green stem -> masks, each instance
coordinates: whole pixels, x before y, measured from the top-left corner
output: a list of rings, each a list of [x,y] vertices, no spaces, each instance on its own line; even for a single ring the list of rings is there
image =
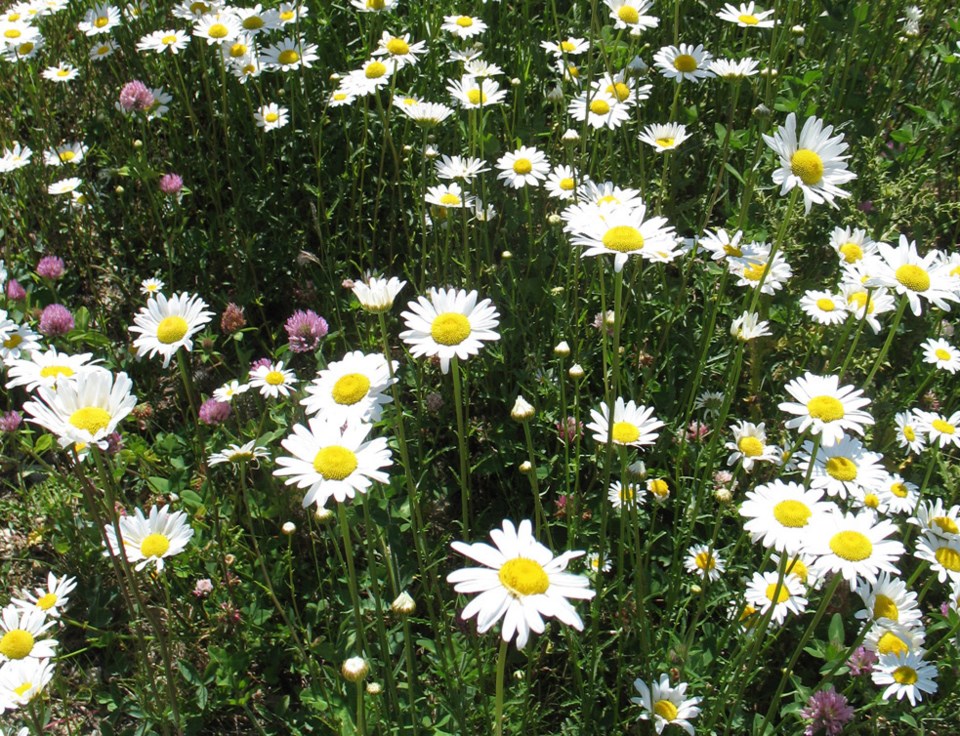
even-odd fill
[[[494,730],[495,736],[502,736],[503,728],[504,688],[506,657],[508,646],[508,641],[501,639],[498,655],[496,674],[495,710],[494,719]]]
[[[466,443],[466,428],[465,423],[459,360],[454,356],[451,360],[452,368],[454,399],[456,417],[459,460],[459,477],[461,497],[462,531],[464,538],[469,537],[469,518],[470,496],[468,459]]]

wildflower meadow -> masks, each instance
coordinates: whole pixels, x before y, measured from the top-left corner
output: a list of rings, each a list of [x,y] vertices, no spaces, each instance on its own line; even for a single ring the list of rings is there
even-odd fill
[[[482,736],[960,734],[960,166],[960,10],[951,2],[641,0],[237,0],[25,0],[0,6],[0,565],[0,735],[189,734]]]

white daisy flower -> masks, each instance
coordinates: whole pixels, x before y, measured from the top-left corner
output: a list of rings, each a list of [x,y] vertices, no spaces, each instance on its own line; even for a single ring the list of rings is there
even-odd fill
[[[208,459],[208,465],[212,466],[214,465],[228,463],[232,465],[239,465],[245,463],[251,463],[256,465],[259,459],[270,457],[268,449],[257,445],[255,440],[250,440],[242,445],[232,444],[228,445],[225,449],[219,452],[211,454]]]
[[[276,103],[268,103],[270,104],[260,106],[254,114],[254,118],[257,126],[267,132],[278,129],[285,126],[289,122],[288,109],[280,106]]]
[[[76,587],[76,578],[65,575],[57,577],[52,571],[48,573],[46,587],[37,587],[34,593],[26,592],[22,598],[12,598],[11,602],[24,610],[40,610],[47,616],[54,618],[59,618],[61,614],[61,609],[65,607],[69,601],[68,596]]]
[[[568,599],[591,600],[594,596],[587,578],[565,572],[570,561],[584,555],[583,551],[568,551],[556,557],[533,537],[531,521],[523,520],[517,528],[510,520],[504,520],[501,529],[494,529],[490,535],[496,547],[482,543],[469,544],[458,541],[451,544],[454,550],[485,566],[455,570],[446,577],[457,593],[480,594],[467,604],[461,615],[464,620],[477,616],[477,631],[483,634],[503,617],[501,636],[506,643],[516,638],[516,646],[521,649],[526,645],[531,631],[538,634],[545,630],[544,617],[555,618],[579,631],[583,629],[583,622]]]
[[[599,208],[586,207],[569,220],[565,228],[571,235],[571,244],[585,247],[582,257],[610,254],[614,256],[614,270],[620,273],[630,256],[639,256],[644,259],[656,262],[670,262],[678,255],[675,232],[664,217],[652,217],[645,220],[646,208],[641,201],[637,206],[605,205]]]
[[[813,462],[813,468],[809,469],[814,442],[805,441],[802,450],[797,454],[798,468],[809,479],[810,488],[822,488],[831,496],[843,499],[857,487],[872,490],[882,487],[886,479],[886,472],[881,464],[882,458],[879,454],[867,451],[858,439],[844,436],[832,446],[818,446]]]
[[[771,247],[763,243],[752,243],[747,246],[743,247],[741,256],[732,256],[727,259],[727,267],[730,272],[738,277],[737,285],[753,288],[760,287],[761,293],[772,295],[782,287],[792,277],[792,268],[782,253],[778,252],[770,259]]]
[[[393,306],[396,297],[408,282],[392,277],[388,279],[376,277],[371,277],[367,280],[361,280],[355,281],[352,290],[365,311],[377,313],[389,311]]]
[[[32,156],[32,150],[28,147],[22,146],[17,142],[13,142],[12,147],[3,149],[3,154],[0,158],[0,173],[5,173],[13,171],[26,166],[29,162]]]
[[[213,45],[229,43],[239,36],[241,32],[240,20],[235,14],[226,12],[211,12],[196,20],[193,30],[193,36],[205,39],[208,45]]]
[[[941,498],[923,501],[915,508],[915,515],[908,518],[908,522],[919,526],[925,532],[930,532],[945,538],[957,538],[960,533],[960,506],[956,505],[947,507]]]
[[[927,439],[931,446],[936,444],[943,448],[949,445],[960,447],[960,432],[957,427],[960,423],[960,410],[948,416],[936,412],[916,411],[919,427],[927,436]]]
[[[608,490],[608,499],[614,509],[629,508],[634,505],[643,505],[645,498],[646,488],[643,484],[637,483],[629,483],[624,484],[619,481],[613,481]]]
[[[93,60],[103,60],[113,55],[119,47],[115,41],[107,39],[94,44],[90,49],[88,53],[88,57]]]
[[[794,575],[784,575],[782,580],[778,572],[755,572],[746,589],[745,598],[747,602],[754,606],[761,616],[766,615],[769,610],[773,609],[770,619],[771,623],[782,625],[789,614],[800,615],[805,611],[808,602],[805,596],[803,583]]]
[[[940,533],[935,534],[927,531],[917,543],[914,554],[919,559],[929,562],[931,570],[937,573],[938,580],[942,583],[950,581],[951,583],[960,581],[960,536],[956,535],[947,536]]]
[[[650,687],[640,679],[635,680],[634,685],[641,697],[632,697],[630,701],[645,709],[639,716],[641,720],[653,720],[656,732],[660,734],[669,725],[675,725],[681,728],[690,736],[694,736],[694,728],[690,721],[700,714],[699,697],[686,698],[687,683],[680,683],[675,687],[671,686],[669,675],[661,673],[659,682],[653,681]]]
[[[140,289],[141,293],[150,296],[162,292],[165,285],[161,279],[157,278],[148,278],[141,281],[141,287]]]
[[[496,163],[496,168],[500,170],[497,178],[506,182],[508,186],[519,189],[525,186],[539,186],[540,182],[546,179],[551,167],[545,154],[533,147],[522,146],[513,152],[509,152],[500,157]]]
[[[45,68],[41,75],[43,78],[55,83],[66,83],[72,81],[78,76],[79,72],[72,64],[65,62],[60,62],[58,65]]]
[[[333,421],[342,423],[376,422],[381,419],[383,406],[393,400],[386,392],[391,385],[397,382],[397,378],[391,378],[391,368],[381,353],[365,354],[361,351],[354,351],[345,355],[343,359],[328,364],[306,388],[306,397],[300,401],[308,415],[322,414]],[[393,361],[393,372],[399,364]]]
[[[281,3],[277,10],[279,22],[281,26],[291,25],[295,26],[308,16],[310,7],[300,0],[295,0],[295,2],[289,2]],[[389,0],[392,5],[396,0]]]
[[[813,435],[820,435],[822,445],[827,448],[838,443],[846,430],[862,436],[865,426],[874,424],[874,418],[864,410],[870,403],[869,399],[861,398],[863,391],[850,386],[840,387],[838,376],[820,376],[807,372],[804,376],[793,380],[786,385],[785,389],[795,401],[779,403],[780,410],[798,416],[786,422],[785,427],[796,428],[800,434],[810,429]]]
[[[646,126],[639,135],[639,140],[651,146],[659,153],[674,149],[690,137],[684,125],[675,123],[655,124]]]
[[[162,571],[165,565],[164,560],[183,551],[194,534],[183,511],[170,512],[168,505],[160,507],[154,506],[150,509],[149,516],[145,518],[141,509],[135,509],[134,515],[123,516],[118,521],[120,536],[119,544],[113,523],[105,525],[106,544],[110,547],[104,551],[104,556],[119,555],[122,547],[124,555],[129,562],[136,562],[135,570],[140,571],[153,562],[157,572]]]
[[[426,42],[420,41],[410,43],[410,34],[395,35],[384,31],[378,44],[378,48],[372,52],[374,56],[387,56],[394,64],[397,71],[407,66],[415,66],[418,62],[420,56],[426,53]]]
[[[64,179],[59,180],[48,185],[48,193],[54,196],[73,193],[82,183],[82,179],[75,177],[69,177]]]
[[[823,577],[818,575],[811,569],[816,558],[810,555],[804,554],[793,554],[788,557],[786,565],[785,574],[796,578],[807,588],[813,590],[819,589],[822,585],[824,581]],[[778,570],[781,563],[781,557],[777,554],[772,554],[771,560]]]
[[[913,707],[917,701],[921,701],[924,693],[931,695],[937,693],[937,670],[934,665],[923,661],[921,652],[910,652],[902,654],[881,655],[871,674],[872,681],[879,686],[887,685],[882,697],[887,700],[894,696],[900,701],[906,696]]]
[[[740,245],[743,235],[741,230],[734,231],[732,235],[722,228],[715,231],[705,230],[703,236],[697,240],[698,245],[710,252],[713,260],[721,261],[731,257],[740,257],[744,255]]]
[[[281,396],[289,396],[297,382],[296,374],[291,369],[284,369],[283,361],[257,366],[257,367],[249,372],[249,387],[258,389],[261,395],[267,398],[277,398]]]
[[[24,358],[41,349],[40,336],[27,325],[23,324],[19,325],[8,318],[5,310],[0,310],[0,358],[5,364],[13,360]]]
[[[711,62],[708,67],[711,72],[720,78],[733,81],[757,75],[759,72],[759,65],[758,61],[748,57],[739,60],[717,59]]]
[[[735,319],[731,325],[730,330],[731,336],[742,342],[748,342],[756,338],[764,336],[768,336],[772,334],[769,330],[769,323],[766,321],[760,321],[758,313],[746,311]]]
[[[739,7],[726,2],[724,8],[715,15],[721,19],[733,23],[744,28],[773,28],[775,20],[769,17],[773,15],[774,10],[759,10],[752,1],[748,3],[741,3]]]
[[[913,314],[919,316],[921,312],[921,296],[942,310],[949,311],[949,301],[960,301],[960,294],[957,293],[954,280],[944,266],[936,249],[931,250],[926,256],[921,257],[918,253],[915,241],[910,241],[901,233],[898,247],[894,248],[884,243],[878,243],[878,249],[882,262],[881,272],[868,282],[867,286],[886,286],[907,298]]]
[[[835,508],[830,502],[822,501],[823,491],[819,489],[805,489],[801,484],[776,480],[768,484],[761,484],[749,492],[738,513],[747,520],[744,525],[745,531],[749,532],[753,542],[760,542],[763,546],[796,555],[803,547],[804,539],[819,528],[820,519]]]
[[[630,29],[630,35],[638,36],[645,30],[657,27],[660,19],[646,14],[651,8],[653,4],[652,0],[603,0],[610,11],[610,18],[615,21],[614,29]]]
[[[918,416],[918,410],[901,412],[895,414],[895,421],[897,428],[897,438],[899,446],[907,448],[910,453],[919,454],[926,448],[926,439],[923,428],[922,417]]]
[[[602,92],[612,98],[615,104],[629,108],[649,98],[653,86],[649,84],[637,86],[633,78],[625,70],[616,74],[604,73],[600,78],[593,81],[591,86],[597,92]]]
[[[781,196],[799,185],[803,194],[805,210],[808,214],[813,204],[826,203],[836,208],[835,197],[848,197],[850,193],[842,190],[837,186],[855,179],[856,175],[847,170],[846,157],[841,155],[848,147],[841,134],[830,138],[834,126],[824,126],[821,119],[814,117],[806,119],[798,139],[796,133],[796,113],[790,113],[784,126],[777,129],[773,136],[763,135],[764,142],[780,157],[780,168],[773,173],[773,181],[781,186]]]
[[[460,179],[467,182],[474,180],[480,174],[490,170],[485,161],[474,157],[450,156],[443,155],[440,159],[434,162],[437,177],[443,180],[449,180]]]
[[[716,550],[711,550],[708,545],[699,544],[691,546],[687,551],[687,556],[684,562],[685,569],[690,573],[707,579],[712,582],[718,580],[725,569],[725,562],[717,555]]]
[[[858,228],[845,228],[835,227],[831,233],[829,246],[837,252],[842,264],[852,264],[862,261],[865,257],[875,255],[878,251],[876,242],[867,235],[865,230]]]
[[[922,652],[926,634],[925,630],[921,627],[906,626],[889,620],[882,621],[876,620],[864,638],[863,645],[868,650],[875,653],[879,656],[905,654],[911,652]]]
[[[834,294],[828,291],[818,290],[811,290],[804,293],[800,300],[800,305],[803,312],[817,323],[825,325],[834,325],[843,323],[847,318],[849,314],[846,308],[846,300],[840,295]]]
[[[669,46],[661,48],[654,56],[654,62],[660,70],[662,75],[679,83],[686,79],[698,83],[715,75],[708,69],[713,57],[704,49],[702,44],[695,46],[681,43],[679,47]]]
[[[373,426],[365,423],[348,424],[341,433],[343,422],[322,417],[311,417],[307,426],[296,424],[291,434],[280,443],[290,455],[277,457],[275,475],[279,477],[288,476],[284,482],[306,490],[302,504],[304,508],[315,503],[318,509],[323,508],[330,497],[341,503],[354,498],[357,493],[365,494],[374,482],[387,483],[390,477],[381,469],[393,464],[386,439],[381,437],[366,440]]]
[[[438,357],[443,373],[448,373],[451,358],[466,359],[479,353],[484,341],[497,341],[501,336],[495,331],[499,324],[499,314],[488,298],[477,303],[478,295],[476,291],[467,292],[462,290],[431,288],[428,297],[421,296],[407,304],[408,310],[401,314],[408,329],[400,333],[400,338],[409,346],[413,357]]]
[[[590,44],[585,38],[568,37],[558,42],[548,41],[542,41],[540,45],[541,47],[556,58],[561,58],[565,56],[576,56],[585,53],[589,48]]]
[[[276,9],[265,9],[258,3],[252,7],[244,8],[235,8],[234,11],[240,20],[241,27],[245,33],[255,36],[259,34],[281,28],[279,13]]]
[[[888,509],[894,513],[912,513],[916,509],[919,496],[919,490],[917,485],[904,479],[898,474],[891,474],[880,491],[884,496]]]
[[[742,420],[737,424],[731,427],[734,437],[734,441],[725,443],[725,448],[732,451],[727,460],[727,464],[731,466],[741,463],[744,470],[749,473],[753,470],[754,465],[759,462],[767,462],[779,464],[783,451],[777,446],[767,444],[764,422],[757,424]]]
[[[487,30],[487,24],[479,18],[463,15],[450,15],[444,17],[444,22],[441,26],[441,30],[446,31],[461,39],[467,39],[480,34]]]
[[[922,344],[924,355],[924,361],[935,365],[939,369],[948,371],[952,374],[957,372],[960,367],[960,352],[944,339],[940,338],[936,339],[930,338]]]
[[[603,128],[616,129],[624,122],[630,119],[629,108],[625,105],[619,104],[617,98],[605,92],[591,89],[590,91],[585,91],[571,101],[567,110],[568,114],[575,120],[579,122],[587,121],[590,127],[597,129]]]
[[[428,187],[425,196],[425,201],[429,204],[442,208],[470,208],[473,204],[473,198],[465,196],[461,187],[458,183],[454,182],[449,184]]]
[[[44,634],[57,623],[52,617],[48,620],[45,611],[38,609],[24,610],[15,605],[6,605],[0,615],[0,662],[5,662],[32,659],[43,659],[55,656],[58,643],[55,639],[44,638]]]
[[[210,321],[214,313],[206,310],[207,304],[198,296],[185,293],[175,294],[168,299],[160,292],[148,299],[147,305],[141,309],[134,318],[134,326],[129,328],[130,332],[139,335],[132,343],[139,357],[160,355],[163,359],[163,368],[167,367],[176,351],[183,347],[189,352],[193,347],[192,337]]]
[[[894,300],[882,287],[866,289],[862,285],[853,283],[845,283],[840,287],[845,301],[845,307],[847,311],[855,315],[860,320],[865,320],[875,334],[880,332],[881,325],[877,315],[893,311],[895,304]]]
[[[53,677],[56,663],[51,659],[30,657],[22,660],[7,662],[0,670],[0,708],[18,709],[28,705],[39,695],[43,692]],[[30,732],[24,727],[16,736],[25,736]]]
[[[592,421],[585,427],[592,432],[594,440],[601,443],[611,441],[615,444],[636,447],[654,444],[664,423],[653,416],[653,407],[639,406],[632,400],[625,402],[622,397],[617,397],[614,406],[612,427],[610,423],[608,407],[606,403],[600,405],[600,410],[591,410]]]
[[[351,0],[351,5],[360,12],[370,13],[389,12],[395,10],[398,4],[399,0]]]
[[[88,149],[82,142],[73,142],[53,148],[47,150],[44,155],[45,164],[49,166],[60,166],[66,164],[78,164],[83,160],[84,156]]]
[[[863,602],[864,608],[855,614],[856,618],[864,620],[884,623],[889,622],[909,627],[921,625],[921,611],[918,606],[916,593],[908,590],[905,582],[887,573],[882,573],[874,584],[864,583],[857,587],[856,591]]]
[[[884,571],[900,574],[895,562],[904,552],[904,546],[898,541],[886,538],[898,533],[898,529],[892,522],[885,520],[876,521],[870,513],[844,514],[838,510],[821,517],[816,532],[805,537],[803,551],[818,557],[813,567],[819,575],[829,572],[840,573],[850,584],[851,592],[855,591],[859,580],[875,583],[879,572]]]
[[[264,49],[261,56],[261,62],[264,68],[271,71],[289,72],[302,68],[311,68],[313,62],[319,59],[317,44],[307,44],[298,39],[286,38]]]
[[[458,81],[448,79],[447,90],[455,102],[463,109],[476,109],[487,106],[502,104],[507,94],[506,90],[501,90],[498,81],[489,79],[479,79],[466,75]]]
[[[559,165],[552,170],[545,183],[545,188],[549,197],[564,200],[572,200],[577,196],[578,188],[582,188],[586,183],[586,177],[569,166]]]
[[[56,391],[43,387],[37,388],[37,399],[26,402],[23,407],[28,416],[27,420],[43,427],[58,437],[62,447],[95,444],[102,449],[107,446],[107,438],[136,405],[137,400],[132,391],[132,383],[125,373],[114,374],[105,369],[94,366],[87,366],[77,373],[74,381],[59,384]]]
[[[30,393],[42,386],[56,391],[56,385],[71,382],[82,369],[100,361],[92,361],[93,354],[89,353],[71,355],[59,352],[52,346],[43,351],[39,350],[31,352],[28,358],[13,358],[6,362],[9,380],[6,385],[7,389],[22,385]]]
[[[78,25],[78,30],[88,36],[92,36],[105,33],[109,33],[120,24],[121,20],[120,12],[117,8],[107,4],[100,4],[85,13],[84,18]]]

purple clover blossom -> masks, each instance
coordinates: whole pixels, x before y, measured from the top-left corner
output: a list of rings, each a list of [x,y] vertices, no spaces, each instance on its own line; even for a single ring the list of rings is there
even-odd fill
[[[859,646],[851,655],[847,661],[847,665],[852,676],[859,676],[868,674],[873,671],[873,665],[879,661],[877,655],[872,651],[863,646]]]
[[[159,185],[160,191],[164,194],[171,196],[178,195],[183,186],[183,181],[182,177],[174,173],[167,173],[162,176],[159,181]]]
[[[205,401],[201,406],[198,412],[198,417],[201,422],[207,425],[214,426],[222,423],[230,416],[231,412],[230,404],[226,402],[221,402],[212,398]]]
[[[22,422],[22,415],[17,410],[12,410],[0,415],[0,431],[7,433],[15,432],[20,426]]]
[[[133,80],[124,85],[119,95],[119,106],[126,112],[130,112],[135,110],[142,111],[149,110],[153,105],[155,101],[155,97],[144,83],[138,80]]]
[[[801,717],[812,720],[804,729],[804,736],[813,736],[822,729],[827,736],[839,736],[845,725],[854,717],[854,710],[843,695],[835,692],[831,686],[830,688],[813,693],[808,700],[806,705],[800,712]]]
[[[272,365],[273,361],[267,357],[263,357],[265,358],[260,358],[252,362],[250,365],[249,371],[251,372],[255,371],[258,367],[268,367]]]
[[[304,353],[314,351],[323,337],[328,333],[328,324],[325,319],[312,310],[298,310],[288,319],[285,326],[288,335],[290,349],[295,353]]]
[[[75,323],[74,319],[70,311],[64,305],[58,304],[51,304],[44,308],[40,318],[39,327],[39,331],[46,336],[53,337],[65,335],[75,328]]]
[[[60,257],[49,255],[41,258],[36,267],[36,271],[39,276],[46,279],[56,280],[64,276],[65,266],[64,262]]]
[[[6,295],[8,299],[15,301],[20,301],[26,298],[27,294],[23,286],[15,279],[11,279],[6,285]]]

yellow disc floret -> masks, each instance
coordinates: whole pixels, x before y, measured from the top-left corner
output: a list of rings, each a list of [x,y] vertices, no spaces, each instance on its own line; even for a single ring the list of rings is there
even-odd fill
[[[813,186],[817,184],[823,179],[824,167],[822,158],[812,150],[806,149],[799,149],[792,155],[790,163],[791,171],[795,176],[799,177],[804,184],[809,186]]]
[[[431,324],[431,335],[436,343],[447,346],[458,345],[464,341],[471,333],[470,321],[462,314],[450,312],[438,315]]]
[[[352,474],[358,466],[358,459],[354,452],[343,446],[331,445],[320,450],[315,456],[313,463],[314,470],[326,480],[343,480]]]
[[[367,396],[371,384],[369,378],[363,374],[359,373],[351,373],[344,376],[337,380],[331,392],[333,400],[337,403],[343,405],[351,405],[355,404]]]
[[[530,595],[544,594],[548,589],[550,584],[548,576],[542,566],[534,560],[518,557],[507,561],[502,565],[498,573],[499,581],[513,596],[518,598]]]

